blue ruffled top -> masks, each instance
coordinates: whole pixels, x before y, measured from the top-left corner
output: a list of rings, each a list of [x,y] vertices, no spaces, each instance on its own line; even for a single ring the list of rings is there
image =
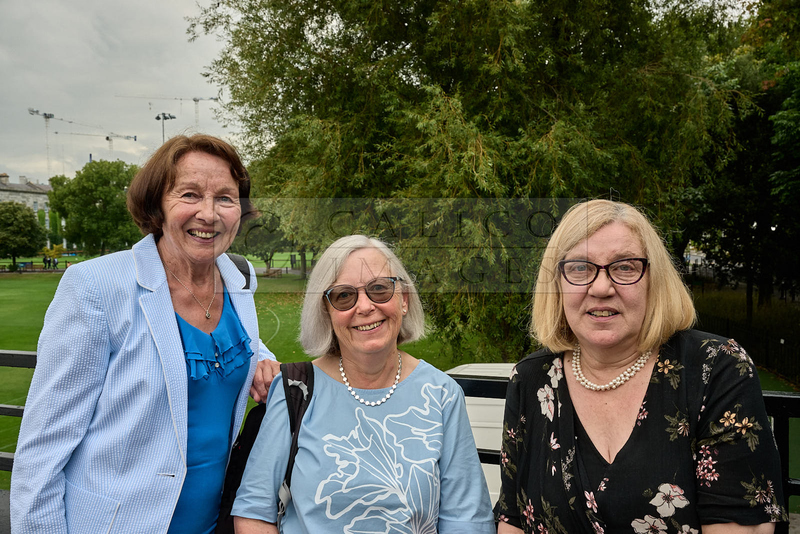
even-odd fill
[[[201,331],[176,314],[187,365],[188,389],[187,473],[168,533],[173,534],[183,533],[192,534],[213,533],[217,521],[222,489],[230,448],[230,437],[236,401],[249,371],[249,363],[253,353],[250,347],[250,339],[232,305],[228,293],[224,289],[222,317],[211,335]]]
[[[210,335],[194,327],[188,323],[176,313],[180,330],[189,372],[189,377],[194,380],[208,379],[211,373],[216,373],[225,377],[229,376],[233,371],[249,361],[253,353],[249,345],[251,341],[232,306],[226,289],[223,289],[224,297],[223,311],[219,324]]]

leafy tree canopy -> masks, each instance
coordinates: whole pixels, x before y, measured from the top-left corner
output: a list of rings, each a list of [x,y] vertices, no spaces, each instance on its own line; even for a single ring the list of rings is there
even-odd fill
[[[798,276],[792,267],[800,260],[796,247],[786,246],[800,240],[800,226],[794,213],[800,198],[798,183],[800,164],[796,147],[800,145],[800,117],[797,112],[800,95],[800,50],[797,46],[797,19],[800,3],[794,0],[768,0],[751,5],[752,16],[745,28],[740,46],[727,56],[717,58],[714,74],[719,83],[734,88],[750,98],[730,100],[736,146],[728,163],[715,173],[712,180],[704,181],[691,190],[691,197],[684,203],[690,223],[686,232],[700,246],[723,279],[745,282],[747,293],[747,318],[753,318],[754,292],[758,287],[758,305],[769,305],[776,280],[784,294],[797,287]]]
[[[723,3],[670,0],[655,2],[596,0],[591,1],[403,0],[364,2],[356,0],[220,0],[191,20],[190,34],[215,33],[226,45],[206,74],[226,90],[223,118],[242,127],[243,148],[250,160],[257,195],[300,200],[285,204],[280,223],[299,243],[317,251],[337,237],[325,231],[326,223],[308,204],[308,199],[365,198],[400,200],[425,198],[442,200],[428,216],[427,231],[453,227],[456,214],[449,199],[483,198],[500,199],[573,198],[608,196],[643,205],[666,230],[680,232],[684,216],[679,199],[688,185],[705,180],[729,159],[733,150],[731,103],[738,88],[719,84],[713,75],[716,56],[729,54],[741,32]],[[471,223],[445,255],[459,261],[474,260],[508,271],[511,260],[523,266],[525,288],[515,291],[488,291],[473,283],[443,284],[425,295],[433,322],[456,347],[464,336],[477,335],[490,357],[516,358],[527,350],[526,321],[532,273],[537,269],[535,249],[519,258],[490,235],[497,234],[481,222],[490,214],[478,206]],[[412,208],[402,217],[407,227],[398,243],[413,271],[424,272],[427,257],[418,261],[410,251],[425,247]],[[379,205],[358,214],[368,220],[381,220]],[[376,234],[393,237],[384,227]]]
[[[39,223],[37,216],[31,208],[23,204],[14,202],[0,202],[0,257],[5,258],[10,257],[12,261],[12,266],[16,266],[16,258],[22,256],[31,256],[37,254],[46,243],[46,231]]]
[[[138,169],[135,165],[129,165],[121,161],[96,160],[88,163],[71,180],[64,176],[56,176],[51,179],[52,191],[48,193],[51,207],[66,219],[65,236],[71,242],[82,243],[85,251],[90,254],[97,253],[104,254],[108,251],[118,250],[132,245],[140,236],[140,232],[133,222],[126,207],[125,191]]]

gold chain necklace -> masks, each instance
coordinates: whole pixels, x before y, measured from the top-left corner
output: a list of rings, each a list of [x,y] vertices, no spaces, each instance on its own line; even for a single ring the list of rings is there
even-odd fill
[[[339,363],[339,368],[343,381],[351,395],[359,402],[367,406],[377,406],[386,402],[392,395],[396,389],[401,375],[402,363],[402,358],[401,353],[398,352],[398,368],[394,383],[391,387],[390,391],[381,399],[377,401],[367,401],[359,396],[351,386],[344,372],[342,356],[340,354]]]
[[[596,384],[588,380],[585,376],[582,370],[580,361],[581,353],[580,345],[577,345],[573,351],[572,370],[575,377],[579,384],[588,389],[594,391],[604,391],[617,388],[632,378],[638,371],[642,369],[651,355],[651,351],[646,351],[629,367],[613,380],[603,385]]]
[[[213,281],[214,289],[213,295],[208,307],[204,307],[196,296],[189,287],[180,280],[175,273],[170,270],[168,266],[164,262],[164,266],[169,273],[191,294],[194,299],[198,304],[204,310],[206,319],[210,319],[210,309],[215,299],[216,295],[217,288],[216,281],[216,275],[212,272]]]

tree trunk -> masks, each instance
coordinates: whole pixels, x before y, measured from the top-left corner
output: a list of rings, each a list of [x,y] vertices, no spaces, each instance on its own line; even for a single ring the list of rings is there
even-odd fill
[[[754,281],[754,277],[752,273],[752,269],[748,269],[748,273],[746,279],[746,323],[748,326],[752,326],[753,312],[753,297]]]
[[[299,248],[300,258],[300,267],[301,265],[300,274],[300,280],[307,280],[307,272],[306,251],[305,247]]]

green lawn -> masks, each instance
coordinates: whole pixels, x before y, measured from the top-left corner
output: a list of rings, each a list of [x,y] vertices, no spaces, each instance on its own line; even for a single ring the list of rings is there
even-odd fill
[[[294,255],[297,260],[299,260],[299,253],[282,252],[284,253],[277,253],[273,256],[272,265],[273,268],[282,268],[291,267],[291,260],[290,256]],[[93,256],[77,255],[79,256],[65,256],[59,260],[59,269],[64,269],[67,261],[73,264],[89,259]],[[17,263],[28,262],[33,262],[35,266],[42,266],[42,255],[30,257],[22,257],[16,258]],[[261,259],[247,254],[247,257],[255,267],[266,267],[266,263]],[[0,259],[0,265],[5,265],[7,270],[11,263],[11,258]],[[314,254],[310,253],[306,253],[307,261],[309,266]],[[299,270],[299,263],[294,267]]]
[[[0,349],[35,350],[39,332],[47,307],[52,299],[61,274],[0,274],[0,300],[4,304],[0,308]],[[261,338],[282,362],[296,361],[306,358],[297,339],[304,284],[297,275],[285,275],[280,278],[259,278],[255,299]],[[403,346],[404,350],[444,370],[471,361],[464,355],[453,356],[446,346],[432,334],[427,339]],[[29,369],[1,368],[0,404],[24,404],[32,373]],[[19,418],[0,416],[0,452],[14,452],[19,428]],[[791,428],[792,459],[791,476],[800,478],[800,420],[793,420]],[[793,386],[765,370],[759,371],[763,390],[798,391]],[[0,489],[9,489],[10,473],[0,471]],[[800,499],[793,497],[792,512],[800,513]]]

